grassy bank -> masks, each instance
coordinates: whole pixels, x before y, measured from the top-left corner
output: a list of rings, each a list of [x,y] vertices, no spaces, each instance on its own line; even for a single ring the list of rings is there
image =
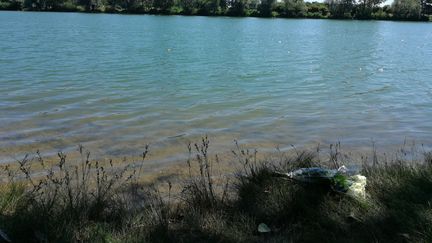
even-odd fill
[[[257,161],[255,152],[238,147],[233,152],[239,166],[235,174],[218,173],[218,165],[223,162],[208,153],[209,141],[204,138],[200,143],[189,145],[190,159],[185,162],[186,180],[161,179],[158,185],[143,184],[138,181],[147,152],[143,152],[143,161],[132,163],[121,168],[91,160],[89,154],[81,148],[82,161],[69,162],[64,154],[59,154],[59,164],[45,168],[44,173],[32,174],[32,165],[43,166],[45,162],[38,156],[21,160],[15,170],[10,166],[2,166],[2,176],[7,182],[2,184],[0,195],[0,228],[14,242],[240,242],[432,242],[432,155],[425,153],[422,160],[383,160],[373,154],[370,163],[364,163],[359,172],[367,177],[366,198],[355,198],[333,191],[328,184],[308,184],[280,177],[278,172],[286,172],[301,168],[315,167],[336,168],[344,163],[343,157],[338,149],[332,149],[330,154],[324,158],[315,151],[298,152],[275,159]]]

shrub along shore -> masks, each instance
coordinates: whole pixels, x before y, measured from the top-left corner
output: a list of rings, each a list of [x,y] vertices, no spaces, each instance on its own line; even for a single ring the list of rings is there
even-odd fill
[[[160,14],[165,15],[189,15],[212,16],[241,16],[264,17],[298,18],[341,19],[364,19],[429,21],[432,14],[432,0],[394,0],[393,4],[382,6],[383,0],[327,0],[323,3],[317,2],[305,2],[302,0],[284,0],[280,1],[274,0],[0,0],[0,10],[48,11],[79,12],[106,13]]]
[[[90,154],[80,147],[81,161],[69,162],[65,154],[60,153],[57,165],[48,166],[39,153],[33,158],[27,157],[18,162],[17,166],[3,165],[1,169],[0,204],[0,242],[208,242],[432,242],[432,153],[422,152],[421,160],[409,155],[406,160],[399,156],[392,160],[379,158],[375,152],[370,158],[362,157],[363,163],[358,172],[367,178],[366,196],[361,198],[352,197],[334,190],[326,183],[310,184],[281,177],[280,173],[298,169],[315,167],[335,169],[341,166],[346,158],[340,151],[340,145],[330,147],[329,156],[321,156],[319,151],[307,152],[296,151],[291,155],[280,155],[277,159],[257,160],[256,152],[237,147],[233,152],[238,168],[236,173],[218,173],[219,157],[208,154],[209,142],[205,137],[200,143],[188,146],[190,158],[186,162],[186,177],[181,180],[161,179],[159,184],[142,184],[137,180],[142,172],[147,150],[142,154],[142,161],[128,164],[120,168],[109,162],[105,164],[91,159]],[[36,165],[45,169],[36,175],[31,169]],[[401,150],[402,155],[410,152]]]

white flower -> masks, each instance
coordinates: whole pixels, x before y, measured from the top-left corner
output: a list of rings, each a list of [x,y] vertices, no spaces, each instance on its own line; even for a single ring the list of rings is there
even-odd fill
[[[350,185],[346,194],[355,198],[359,198],[364,199],[366,198],[366,194],[365,189],[367,181],[366,177],[361,175],[355,175],[349,178],[353,182],[351,186]]]

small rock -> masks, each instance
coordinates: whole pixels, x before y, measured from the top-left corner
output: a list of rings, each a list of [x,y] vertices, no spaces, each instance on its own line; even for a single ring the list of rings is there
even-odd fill
[[[261,233],[267,233],[271,232],[271,230],[266,224],[262,223],[261,222],[258,226],[258,232]]]

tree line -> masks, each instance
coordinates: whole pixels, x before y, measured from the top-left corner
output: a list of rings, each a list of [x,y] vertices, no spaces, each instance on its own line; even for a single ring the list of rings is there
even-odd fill
[[[323,3],[315,2],[304,2],[304,0],[0,0],[0,9],[7,10],[50,11],[69,11],[92,12],[123,13],[173,14],[184,15],[225,16],[281,17],[290,18],[324,18],[347,19],[416,20],[428,20],[432,14],[432,0],[394,0],[392,5],[381,6],[384,0],[327,0]]]

